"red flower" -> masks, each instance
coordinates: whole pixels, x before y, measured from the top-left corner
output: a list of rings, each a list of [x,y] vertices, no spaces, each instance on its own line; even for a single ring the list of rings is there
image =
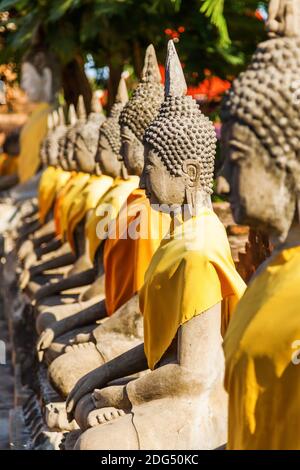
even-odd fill
[[[262,15],[259,10],[256,10],[255,13],[255,17],[260,21],[264,21],[264,19]]]
[[[210,101],[214,99],[220,98],[225,91],[230,88],[231,84],[227,81],[215,76],[210,77],[205,79],[196,87],[188,87],[188,94],[195,97],[199,99],[206,99]]]
[[[185,27],[183,26],[179,26],[178,28],[178,32],[181,33],[185,32]]]
[[[159,68],[162,79],[162,83],[164,84],[165,82],[165,66],[160,64],[159,63]]]
[[[172,35],[173,31],[169,28],[168,28],[164,30],[165,34],[169,36]]]

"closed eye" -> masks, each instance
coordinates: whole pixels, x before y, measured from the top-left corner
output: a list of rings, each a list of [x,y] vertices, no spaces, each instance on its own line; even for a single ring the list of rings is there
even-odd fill
[[[244,159],[249,151],[249,147],[236,140],[232,140],[229,142],[230,150],[231,150],[230,159],[233,161]]]

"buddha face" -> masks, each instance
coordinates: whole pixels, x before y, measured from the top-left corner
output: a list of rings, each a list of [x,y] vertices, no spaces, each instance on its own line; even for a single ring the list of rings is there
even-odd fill
[[[33,64],[29,62],[24,62],[21,67],[21,87],[25,92],[31,102],[37,102],[41,101],[50,102],[52,97],[52,73],[49,68],[45,68],[42,75],[37,71]]]
[[[62,125],[55,129],[55,131],[49,136],[48,147],[48,160],[50,165],[56,165],[58,159],[59,149],[59,142],[60,138],[64,135],[66,130],[66,125]]]
[[[176,176],[171,175],[156,151],[151,148],[148,144],[145,144],[144,163],[144,168],[141,176],[140,187],[146,191],[146,194],[152,205],[165,205],[172,206],[170,205],[182,206],[185,202],[185,198],[186,178],[183,176]]]
[[[251,129],[243,124],[230,121],[223,126],[222,133],[222,150],[225,156],[225,163],[224,174],[230,186],[230,201],[233,214],[237,223],[256,227],[274,236],[284,240],[293,221],[295,210],[295,196],[292,178],[284,169],[279,168]]]
[[[120,153],[129,174],[134,175],[141,176],[143,170],[144,164],[144,148],[143,144],[139,141],[131,130],[126,126],[121,126],[121,139],[122,143]]]
[[[100,133],[97,155],[96,153],[96,167],[98,164],[101,171],[104,175],[110,176],[114,178],[120,176],[121,170],[121,163],[118,158],[118,157],[113,151],[108,140],[104,134]]]
[[[82,133],[79,133],[75,142],[74,149],[74,158],[77,164],[81,171],[92,174],[95,168],[95,159],[96,147],[93,151],[87,144],[87,142]]]

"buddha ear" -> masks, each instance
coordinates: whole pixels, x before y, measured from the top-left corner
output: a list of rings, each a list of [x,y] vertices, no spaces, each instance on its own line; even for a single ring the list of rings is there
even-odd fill
[[[200,164],[197,160],[193,159],[188,159],[183,162],[182,169],[184,174],[186,178],[187,185],[191,188],[196,188],[198,185],[200,177],[201,172],[201,168]]]
[[[185,160],[182,166],[182,169],[186,179],[185,193],[186,197],[186,202],[188,206],[189,213],[193,216],[197,214],[197,189],[199,185],[199,181],[200,177],[201,169],[200,163],[196,160],[192,159],[187,159],[189,160]]]
[[[121,163],[121,173],[124,180],[127,180],[129,176],[128,173],[128,171],[123,161]]]

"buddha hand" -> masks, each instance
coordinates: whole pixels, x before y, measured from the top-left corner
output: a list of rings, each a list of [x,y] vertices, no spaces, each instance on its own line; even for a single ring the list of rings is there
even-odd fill
[[[55,332],[54,327],[50,327],[52,328],[48,328],[42,332],[38,340],[36,348],[37,350],[38,359],[41,363],[42,362],[44,355],[45,350],[49,348],[53,341],[55,337]]]
[[[66,402],[66,407],[69,421],[72,421],[76,407],[80,399],[89,393],[93,392],[96,388],[100,388],[105,386],[109,381],[108,370],[105,363],[104,365],[90,372],[84,376],[78,381],[69,395]]]
[[[117,408],[117,409],[125,411],[129,411],[131,407],[131,404],[129,400],[127,394],[125,385],[115,385],[113,386],[106,387],[102,389],[95,389],[92,395],[92,397],[95,407],[98,409],[109,407]]]

